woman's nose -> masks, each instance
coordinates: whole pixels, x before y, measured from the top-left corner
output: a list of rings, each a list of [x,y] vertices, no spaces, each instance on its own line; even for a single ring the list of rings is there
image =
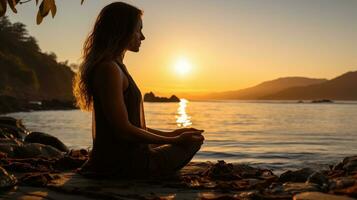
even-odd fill
[[[142,33],[141,36],[140,40],[141,38],[141,40],[145,40],[145,37]]]

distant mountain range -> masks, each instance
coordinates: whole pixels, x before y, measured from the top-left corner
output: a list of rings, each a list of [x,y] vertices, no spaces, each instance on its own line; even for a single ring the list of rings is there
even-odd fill
[[[274,79],[276,80],[267,81],[250,88],[233,91],[211,93],[198,96],[192,96],[192,99],[196,100],[203,99],[213,99],[222,100],[227,99],[250,100],[308,100],[321,99],[344,100],[357,100],[357,71],[353,72],[349,72],[330,80],[324,79],[317,79],[301,77],[289,77]]]
[[[304,100],[319,99],[344,100],[357,100],[357,71],[353,72],[348,72],[342,75],[328,81],[317,84],[310,85],[306,86],[301,86],[289,88],[276,93],[264,96],[262,99],[281,100],[291,100],[300,99]]]

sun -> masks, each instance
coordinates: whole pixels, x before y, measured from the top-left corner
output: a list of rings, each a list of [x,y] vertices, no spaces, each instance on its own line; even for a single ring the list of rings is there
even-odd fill
[[[176,62],[174,66],[175,70],[176,73],[180,75],[187,75],[191,70],[192,65],[191,64],[188,59],[184,58],[179,58]]]

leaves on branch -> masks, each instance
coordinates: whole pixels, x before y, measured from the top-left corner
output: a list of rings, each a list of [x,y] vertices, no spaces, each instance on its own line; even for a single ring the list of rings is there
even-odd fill
[[[0,17],[4,16],[4,15],[6,12],[7,7],[7,3],[6,0],[0,0]]]
[[[15,7],[17,3],[16,0],[8,0],[8,3],[11,9],[14,13],[17,13],[17,11]]]
[[[56,5],[54,0],[43,0],[41,4],[40,5],[39,10],[37,16],[37,24],[40,24],[42,22],[43,18],[47,16],[50,11],[51,11],[52,17],[56,16],[55,15],[57,10]]]
[[[57,6],[56,5],[55,0],[42,0],[38,11],[37,14],[36,20],[37,24],[40,24],[43,20],[43,18],[47,16],[49,12],[51,12],[52,18],[56,15],[57,10]],[[17,13],[17,11],[15,7],[19,2],[21,3],[25,3],[29,1],[21,2],[19,1],[21,0],[0,0],[0,17],[4,16],[7,10],[7,4],[9,4],[9,6],[14,13]],[[36,0],[36,5],[38,5],[39,1],[40,0]],[[81,0],[81,6],[84,2],[84,0]],[[28,0],[30,1],[32,0]]]

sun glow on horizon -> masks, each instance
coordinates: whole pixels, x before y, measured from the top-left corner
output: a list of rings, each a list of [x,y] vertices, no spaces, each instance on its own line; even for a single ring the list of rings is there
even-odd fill
[[[184,57],[182,57],[178,59],[175,63],[174,67],[176,74],[181,75],[181,76],[186,75],[191,71],[192,65],[188,59]]]

